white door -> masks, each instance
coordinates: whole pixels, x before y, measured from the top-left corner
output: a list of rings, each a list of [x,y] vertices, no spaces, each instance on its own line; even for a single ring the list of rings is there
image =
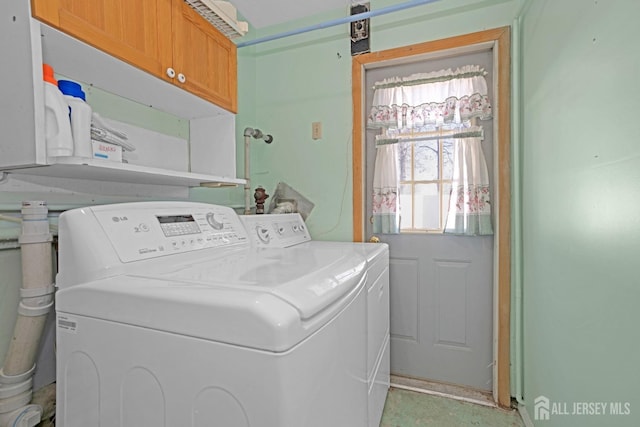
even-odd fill
[[[391,350],[391,370],[393,374],[462,385],[484,390],[492,390],[493,364],[493,236],[468,237],[445,235],[416,230],[395,235],[375,234],[379,239],[390,245]],[[406,76],[420,72],[429,72],[471,64],[481,66],[490,73],[486,76],[492,103],[492,80],[493,56],[491,50],[368,70],[365,79],[367,89],[366,112],[371,107],[373,83],[387,77]],[[376,130],[367,130],[366,166],[367,184],[366,194],[367,218],[372,216],[371,201],[375,145],[373,141]],[[491,177],[493,150],[493,122],[489,120],[479,122],[484,128],[485,139],[482,144]],[[446,142],[430,141],[413,145],[416,152],[421,149],[446,152],[452,148]],[[438,194],[437,189],[423,188],[424,194]],[[445,206],[449,187],[444,186],[442,199]],[[371,224],[367,221],[366,236],[373,235]],[[402,213],[403,221],[407,221],[408,213]]]

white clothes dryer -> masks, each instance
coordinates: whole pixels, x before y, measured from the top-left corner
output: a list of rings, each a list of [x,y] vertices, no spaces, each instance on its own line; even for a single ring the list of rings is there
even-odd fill
[[[368,418],[367,325],[367,255],[358,245],[330,244],[315,245],[303,251],[266,251],[251,246],[245,230],[232,208],[191,202],[141,202],[91,207],[64,212],[59,218],[59,269],[56,299],[57,333],[57,425],[62,427],[91,426],[156,427],[212,426],[231,427],[287,427],[366,426]]]
[[[312,239],[300,214],[254,215],[241,216],[253,247],[259,248],[264,256],[270,253],[301,253],[349,248],[359,252],[367,261],[366,273],[367,311],[367,380],[368,392],[367,401],[368,427],[379,427],[390,384],[390,357],[389,256],[388,245],[383,243],[374,244],[370,243],[334,242],[316,241]]]

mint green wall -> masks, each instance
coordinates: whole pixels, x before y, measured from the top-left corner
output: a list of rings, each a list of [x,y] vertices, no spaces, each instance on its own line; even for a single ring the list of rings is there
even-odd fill
[[[91,106],[93,111],[104,117],[152,130],[164,134],[188,140],[189,136],[189,121],[184,119],[179,118],[150,107],[121,97],[117,97],[110,93],[95,87],[82,83],[83,89],[86,93],[86,101]],[[58,80],[65,76],[57,76]]]
[[[21,284],[22,276],[20,267],[21,263],[20,249],[13,249],[11,250],[0,250],[0,365],[3,362],[13,334],[14,325],[16,320],[18,305],[20,298],[19,292]]]
[[[255,105],[240,108],[238,119],[244,121],[244,114],[254,114],[256,126],[274,135],[275,141],[272,145],[256,144],[252,146],[251,177],[254,184],[261,184],[271,193],[279,181],[286,182],[315,203],[315,208],[307,223],[314,238],[324,240],[351,240],[353,231],[352,218],[352,181],[351,164],[352,140],[351,59],[348,25],[341,25],[241,49],[255,49],[255,77]],[[520,4],[517,0],[447,0],[371,19],[371,51],[377,51],[511,24]],[[344,9],[256,32],[256,36],[264,36],[317,24],[345,16],[346,4]],[[317,121],[322,122],[322,140],[311,139],[311,123]],[[388,6],[389,1],[371,1],[372,9]],[[241,94],[248,83],[241,74],[239,84]]]
[[[525,398],[529,415],[534,418],[533,400],[542,394],[554,402],[566,402],[568,412],[572,411],[574,402],[630,402],[631,416],[590,416],[552,415],[548,421],[536,421],[535,426],[640,426],[640,368],[639,312],[640,286],[637,270],[640,247],[640,152],[637,100],[640,96],[640,51],[635,45],[640,38],[640,3],[635,0],[533,0],[523,19],[523,153],[523,267]]]

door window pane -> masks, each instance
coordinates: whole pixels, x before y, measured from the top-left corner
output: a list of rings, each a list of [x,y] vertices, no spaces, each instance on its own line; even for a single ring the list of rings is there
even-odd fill
[[[426,184],[415,184],[414,195],[415,228],[431,230],[436,230],[440,228],[440,213],[441,209],[440,204],[440,196],[438,183],[430,183]]]
[[[412,191],[412,184],[400,184],[400,218],[401,216],[400,225],[400,229],[411,229],[413,221],[413,214]]]
[[[453,170],[454,160],[453,162],[454,149],[453,140],[444,140],[442,143],[442,180],[451,180],[453,177]]]
[[[400,183],[400,196],[401,232],[416,232],[420,231],[437,232],[443,231],[448,210],[453,172],[453,140],[435,140],[404,142],[398,143],[398,152],[401,178]]]
[[[404,142],[405,143],[398,143],[397,148],[398,162],[400,170],[400,181],[407,181],[411,180],[412,174],[412,144]]]
[[[419,181],[434,180],[438,179],[439,171],[439,143],[436,139],[432,141],[414,142],[414,180]]]
[[[452,184],[449,182],[446,183],[443,183],[442,190],[442,217],[441,228],[445,229],[444,228],[446,224],[447,214],[448,216],[449,205],[451,197]]]

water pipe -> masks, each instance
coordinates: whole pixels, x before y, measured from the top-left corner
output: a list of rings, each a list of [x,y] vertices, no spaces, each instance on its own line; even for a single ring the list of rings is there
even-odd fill
[[[8,221],[9,222],[20,223],[21,225],[23,219],[15,217],[6,215],[4,215],[0,214],[0,220]]]
[[[522,218],[523,214],[522,197],[522,157],[523,129],[524,125],[522,101],[523,82],[522,78],[523,44],[522,30],[524,17],[532,0],[521,0],[521,4],[513,21],[512,42],[512,123],[512,190],[512,230],[513,242],[512,246],[513,254],[512,279],[513,287],[511,309],[513,338],[511,349],[512,369],[510,374],[512,387],[511,393],[515,398],[520,408],[524,410],[524,357],[523,334],[523,285],[524,281],[523,262],[523,231]]]
[[[237,43],[237,48],[245,47],[295,35],[339,25],[349,23],[406,9],[435,2],[440,0],[413,0],[408,2],[390,6],[376,10],[361,13],[342,18],[332,20],[322,23],[294,30],[241,42]]]
[[[22,228],[19,240],[21,248],[22,270],[22,286],[20,290],[21,299],[13,335],[3,366],[0,370],[0,427],[33,427],[41,421],[42,407],[29,404],[32,397],[32,377],[35,370],[35,361],[47,316],[53,304],[54,286],[52,282],[51,242],[53,237],[49,231],[48,209],[44,201],[27,201],[22,203]]]
[[[245,204],[244,214],[246,215],[250,214],[250,192],[251,188],[250,179],[250,141],[251,135],[247,132],[252,128],[246,128],[244,134],[244,177],[245,181],[244,188],[244,194]]]
[[[245,181],[244,190],[245,205],[244,214],[247,215],[251,213],[251,194],[250,171],[250,140],[252,137],[256,139],[263,139],[268,144],[273,143],[273,137],[270,135],[265,135],[258,129],[247,127],[244,131],[244,177]]]

